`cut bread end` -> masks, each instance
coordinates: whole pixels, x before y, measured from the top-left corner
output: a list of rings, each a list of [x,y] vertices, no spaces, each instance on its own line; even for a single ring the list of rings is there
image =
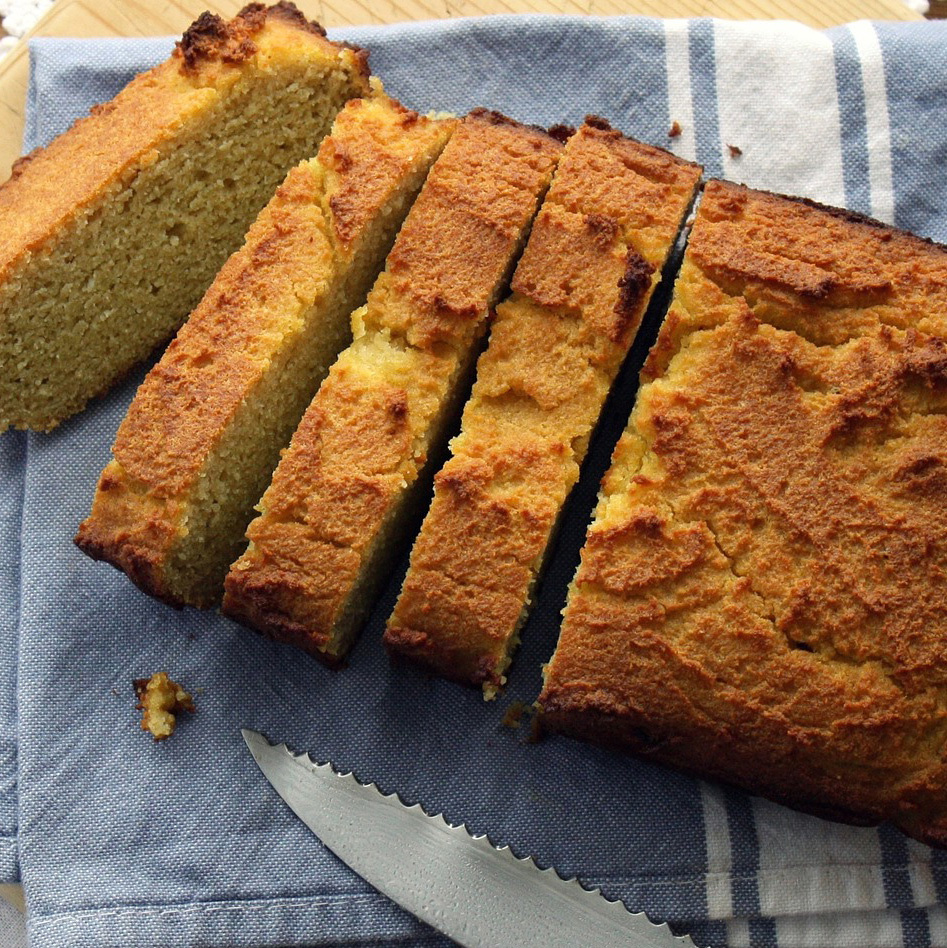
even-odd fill
[[[171,59],[133,80],[114,100],[97,108],[49,145],[21,160],[0,193],[0,428],[13,427],[49,431],[104,392],[172,335],[198,302],[227,256],[238,248],[250,223],[294,163],[313,154],[346,100],[371,93],[364,53],[330,43],[288,3],[267,9],[253,4],[229,24],[206,13],[187,33]]]

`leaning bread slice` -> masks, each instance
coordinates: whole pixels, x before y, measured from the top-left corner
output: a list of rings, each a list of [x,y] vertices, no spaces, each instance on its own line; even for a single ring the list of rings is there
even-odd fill
[[[644,384],[602,490],[540,701],[547,728],[616,745],[830,818],[859,823],[889,820],[921,840],[947,846],[947,266],[947,250],[859,216],[714,181],[707,186],[664,326],[643,373]]]
[[[448,139],[456,122],[425,119],[382,96],[347,103],[315,158],[294,167],[252,227],[244,246],[228,261],[198,307],[142,384],[117,435],[111,460],[101,477],[90,517],[81,525],[76,541],[87,554],[113,563],[149,593],[175,605],[209,606],[220,601],[225,571],[243,548],[246,525],[295,426],[336,355],[350,339],[349,313],[363,302],[430,167]]]
[[[356,339],[337,361],[302,420],[249,529],[250,549],[233,567],[226,581],[225,613],[276,638],[290,641],[331,663],[342,657],[372,604],[372,592],[388,567],[431,456],[441,448],[467,389],[469,373],[492,306],[500,296],[554,168],[561,146],[544,132],[519,125],[495,113],[476,111],[464,120],[431,173],[362,312],[353,317]]]
[[[435,495],[412,553],[411,564],[384,639],[390,651],[422,663],[447,678],[482,686],[488,698],[500,686],[565,500],[577,479],[592,432],[699,185],[700,168],[662,150],[627,139],[601,119],[591,117],[568,142],[512,283],[513,295],[498,307],[488,346],[478,361],[476,385],[464,410],[461,433],[451,444],[453,456],[435,478]]]
[[[97,108],[48,146],[19,161],[0,196],[0,426],[50,430],[102,392],[174,333],[201,298],[220,266],[239,247],[249,225],[293,164],[314,154],[340,108],[349,99],[370,93],[366,53],[331,43],[288,2],[271,7],[251,3],[230,23],[206,13],[187,31],[169,60],[135,79],[112,101]]]

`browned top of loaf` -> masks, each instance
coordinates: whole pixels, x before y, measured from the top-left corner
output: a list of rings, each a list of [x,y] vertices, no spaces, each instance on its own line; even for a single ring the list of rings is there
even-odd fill
[[[227,576],[224,612],[273,637],[291,643],[333,663],[348,644],[336,638],[350,596],[364,566],[365,557],[386,520],[417,476],[427,456],[419,446],[427,432],[419,420],[434,418],[457,371],[456,359],[409,348],[380,371],[346,351],[334,366],[302,420],[262,500],[263,514],[249,524],[247,535],[252,544]],[[384,345],[369,355],[387,359]]]
[[[412,347],[427,348],[444,343],[466,347],[473,335],[482,330],[489,293],[500,284],[511,260],[511,248],[522,236],[525,206],[531,215],[541,189],[537,182],[546,180],[562,146],[543,130],[525,126],[492,111],[477,108],[466,117],[440,160],[435,164],[410,217],[411,226],[403,228],[388,259],[386,273],[373,290],[365,320],[366,329],[383,328],[405,338]]]
[[[559,143],[540,130],[525,127],[495,113],[477,109],[461,123],[430,174],[389,255],[387,267],[371,291],[354,344],[339,357],[305,415],[262,501],[263,514],[249,526],[250,548],[228,575],[225,610],[266,632],[329,658],[339,646],[334,633],[375,538],[423,467],[439,411],[449,397],[465,354],[484,328],[490,307],[562,149]]]
[[[385,636],[388,646],[436,669],[440,674],[467,682],[499,685],[510,639],[520,620],[532,581],[565,498],[576,480],[591,431],[698,185],[701,169],[658,149],[626,138],[600,119],[591,119],[568,140],[512,282],[513,296],[498,307],[488,347],[478,361],[476,385],[464,412],[461,435],[452,443],[453,455],[436,478],[435,497],[412,553],[411,566]]]
[[[316,21],[308,21],[300,10],[288,0],[282,0],[269,8],[263,3],[252,3],[243,8],[232,21],[226,21],[217,15],[206,11],[187,29],[176,46],[174,56],[181,59],[185,70],[196,71],[202,63],[218,60],[228,63],[239,63],[250,59],[258,50],[253,38],[265,26],[267,19],[279,19],[301,30],[325,37],[325,31]]]
[[[291,171],[249,231],[244,246],[228,260],[190,318],[141,385],[115,438],[114,459],[102,473],[92,514],[82,525],[77,541],[89,554],[114,561],[154,595],[163,596],[159,566],[183,527],[184,507],[210,454],[252,388],[266,370],[283,334],[298,331],[300,300],[319,300],[332,273],[359,248],[353,238],[364,232],[364,224],[383,207],[420,154],[445,136],[445,123],[424,118],[383,96],[349,101],[336,118],[315,159],[304,161]]]
[[[800,808],[855,822],[889,819],[922,840],[947,845],[947,249],[853,215],[714,181],[706,189],[671,308],[643,376],[647,380],[607,477],[541,699],[552,727],[624,745],[695,772],[715,776]]]
[[[365,77],[365,94],[369,91],[366,53],[333,44],[290,3],[283,2],[271,7],[251,3],[230,23],[206,12],[191,26],[167,61],[133,79],[113,100],[98,106],[48,145],[35,150],[15,163],[10,179],[0,187],[0,279],[26,254],[38,252],[60,229],[112,191],[128,183],[140,166],[154,160],[161,145],[237,81],[245,68],[258,64],[261,69],[290,55],[336,62]]]
[[[641,315],[640,302],[651,289],[655,272],[661,269],[680,225],[681,200],[689,202],[701,171],[700,166],[682,160],[667,151],[628,138],[597,116],[588,116],[586,123],[568,142],[549,195],[538,218],[526,252],[516,271],[512,289],[519,295],[547,307],[578,310],[591,331],[625,349],[639,326]],[[562,266],[549,265],[561,259]]]

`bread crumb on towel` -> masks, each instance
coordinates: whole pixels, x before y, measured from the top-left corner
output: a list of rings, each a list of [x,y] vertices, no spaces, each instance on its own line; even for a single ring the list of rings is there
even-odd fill
[[[133,683],[138,700],[135,709],[142,710],[141,729],[151,733],[156,741],[164,740],[173,734],[177,722],[176,715],[184,711],[195,712],[195,707],[191,694],[180,685],[172,680],[166,672],[157,672],[149,678],[136,679]]]

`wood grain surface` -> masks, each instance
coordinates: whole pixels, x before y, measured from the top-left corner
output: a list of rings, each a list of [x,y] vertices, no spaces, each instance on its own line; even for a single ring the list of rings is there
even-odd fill
[[[859,19],[922,20],[899,0],[624,0],[421,0],[294,0],[307,15],[327,27],[505,13],[616,14],[640,14],[668,17],[713,16],[735,19],[791,19],[822,28]],[[70,37],[125,36],[132,37],[180,34],[205,8],[229,18],[245,5],[246,0],[166,0],[158,4],[148,0],[59,0],[25,39],[32,35]],[[4,180],[20,151],[28,73],[27,42],[21,42],[0,64],[0,180]],[[0,896],[23,909],[22,888],[0,884]],[[947,2],[940,4],[947,11]]]
[[[6,899],[11,905],[15,905],[21,912],[26,912],[26,903],[23,898],[23,887],[18,885],[0,885],[0,899]],[[4,933],[0,931],[0,936]]]
[[[0,897],[11,903],[21,911],[25,911],[25,905],[22,887],[18,885],[4,884],[0,886]]]

